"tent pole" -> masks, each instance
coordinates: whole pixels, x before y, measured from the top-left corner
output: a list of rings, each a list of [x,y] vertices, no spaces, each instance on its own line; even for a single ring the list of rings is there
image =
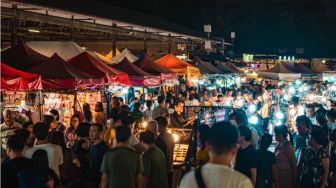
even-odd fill
[[[77,96],[77,92],[75,89],[74,96],[74,104],[73,109],[74,113],[73,114],[77,113],[76,112]]]
[[[43,115],[42,110],[42,104],[43,106],[42,102],[43,104],[42,92],[40,89],[38,93],[39,94],[38,109],[40,112],[40,120],[42,120],[42,113]]]

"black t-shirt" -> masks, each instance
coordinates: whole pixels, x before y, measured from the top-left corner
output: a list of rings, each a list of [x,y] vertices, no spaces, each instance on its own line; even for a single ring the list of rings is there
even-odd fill
[[[89,177],[90,181],[95,183],[95,184],[99,185],[100,179],[101,174],[100,171],[101,166],[104,155],[109,149],[108,145],[103,141],[102,140],[99,144],[95,145],[93,144],[90,149],[90,155],[89,159],[90,159],[89,173]]]
[[[179,114],[175,112],[170,116],[170,123],[172,128],[183,128],[183,127],[186,122],[185,118],[184,117],[182,112],[179,116]]]
[[[272,164],[273,165],[276,163],[275,154],[269,151],[260,149],[256,151],[257,158],[256,156],[257,162],[257,187],[264,187],[261,185],[266,185],[272,184],[273,180]]]
[[[14,188],[19,187],[18,178],[18,176],[17,175],[20,170],[31,168],[32,166],[31,160],[27,158],[23,157],[20,157],[5,161],[4,161],[1,166],[1,187],[3,187]]]
[[[257,168],[257,157],[255,149],[250,145],[247,148],[243,149],[240,148],[238,151],[236,159],[236,164],[235,169],[250,178],[251,176],[251,168]]]

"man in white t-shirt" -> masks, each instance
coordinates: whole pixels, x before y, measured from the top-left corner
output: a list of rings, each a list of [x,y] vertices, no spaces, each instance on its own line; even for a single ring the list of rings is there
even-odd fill
[[[37,140],[35,144],[32,148],[27,149],[24,156],[31,159],[35,151],[41,149],[46,151],[48,156],[49,167],[60,177],[59,170],[59,166],[64,163],[63,162],[63,156],[61,147],[57,145],[53,144],[47,142],[48,132],[48,127],[45,123],[42,122],[36,123],[33,128],[33,132],[36,137]]]
[[[190,172],[183,177],[179,187],[182,188],[202,187],[213,188],[253,188],[251,181],[247,177],[231,168],[230,167],[237,154],[239,134],[236,128],[228,122],[215,123],[211,128],[209,140],[209,162],[207,163],[199,169],[195,171]]]

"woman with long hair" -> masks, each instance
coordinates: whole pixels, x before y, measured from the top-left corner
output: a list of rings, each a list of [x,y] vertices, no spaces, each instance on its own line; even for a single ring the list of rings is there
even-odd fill
[[[107,118],[105,111],[104,113],[103,103],[101,102],[97,102],[95,106],[95,112],[93,118],[93,123],[98,123],[103,125],[104,131],[106,130]]]
[[[280,188],[281,187],[290,188],[294,188],[298,187],[297,174],[297,170],[295,154],[293,146],[287,138],[288,136],[288,131],[287,126],[283,125],[281,126],[277,126],[274,128],[275,138],[277,142],[275,152],[276,162],[277,180]]]
[[[71,147],[72,147],[76,139],[76,131],[78,127],[81,122],[80,121],[80,117],[77,115],[72,115],[72,117],[70,119],[70,126],[66,129],[65,134],[65,140],[66,146],[70,148]]]
[[[90,107],[91,106],[87,103],[84,103],[83,106],[83,110],[84,118],[83,122],[87,122],[92,123],[93,119],[92,113]]]

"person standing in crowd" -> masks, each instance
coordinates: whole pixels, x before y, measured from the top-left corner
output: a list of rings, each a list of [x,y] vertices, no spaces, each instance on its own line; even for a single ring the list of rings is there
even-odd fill
[[[95,108],[95,112],[93,118],[93,123],[98,123],[102,125],[105,131],[107,128],[106,124],[107,122],[107,117],[105,111],[104,113],[103,103],[101,102],[97,102]]]
[[[107,187],[112,188],[117,187],[138,188],[142,188],[143,182],[143,164],[140,155],[136,153],[133,149],[129,148],[130,141],[131,131],[127,126],[120,126],[116,128],[116,134],[117,146],[110,151],[106,152],[104,156],[101,168],[102,177],[101,178],[101,187],[105,188]]]
[[[8,109],[5,109],[3,112],[3,117],[4,121],[1,125],[0,123],[0,130],[1,144],[2,150],[5,150],[6,148],[7,139],[11,136],[15,135],[15,131],[22,128],[22,126],[18,123],[14,121],[13,112]]]
[[[141,123],[143,119],[142,108],[142,104],[140,102],[136,102],[138,103],[135,103],[131,109],[131,113],[132,117],[136,124],[136,127],[138,127],[140,123]]]
[[[89,147],[90,149],[89,133],[91,124],[89,123],[80,123],[76,131],[77,137],[76,141],[74,143],[73,147],[71,148],[72,152],[73,162],[79,170],[80,171],[80,175],[79,176],[84,179],[88,179],[89,163]]]
[[[80,174],[79,170],[73,163],[72,154],[70,149],[68,148],[67,148],[63,134],[60,132],[52,132],[48,137],[48,142],[59,146],[62,148],[63,162],[64,163],[59,166],[60,176],[60,178],[59,178],[62,185],[65,185],[74,179],[80,178]]]
[[[277,179],[276,167],[276,163],[275,154],[272,152],[268,151],[268,149],[272,143],[272,135],[266,133],[262,136],[261,141],[259,147],[261,149],[257,150],[256,156],[257,162],[257,172],[256,187],[259,188],[270,188],[274,187],[276,188],[280,188]]]
[[[208,125],[204,124],[203,124],[197,127],[197,139],[199,142],[199,148],[196,154],[197,160],[198,160],[200,165],[202,165],[209,161],[208,147],[207,144],[209,138],[210,128]]]
[[[209,98],[209,102],[214,103],[218,100],[218,92],[215,88],[212,92],[212,96]]]
[[[134,127],[135,123],[132,117],[133,116],[126,115],[128,116],[123,117],[121,120],[121,125],[119,126],[124,126],[128,127],[131,131],[130,141],[129,144],[130,144],[129,146],[137,150],[138,149],[140,144],[138,140],[134,134],[133,131],[134,133]],[[113,141],[113,145],[112,148],[118,147],[117,146],[117,141],[116,136]]]
[[[31,164],[31,160],[23,156],[24,142],[19,136],[13,135],[8,138],[7,142],[7,146],[6,153],[8,157],[8,160],[5,160],[1,165],[1,187],[6,188],[4,187],[13,188],[18,188],[19,186],[18,177],[17,175],[20,170],[27,168],[31,168],[32,162]]]
[[[250,129],[246,126],[240,126],[238,127],[240,134],[239,142],[240,146],[237,155],[235,169],[250,178],[254,186],[256,185],[257,169],[257,163],[256,152],[252,145],[251,146],[252,133]]]
[[[170,124],[172,128],[184,128],[184,127],[192,124],[195,120],[193,117],[187,120],[185,118],[183,114],[184,104],[182,101],[178,100],[177,100],[174,105],[174,113],[170,115]]]
[[[332,131],[336,129],[336,111],[333,109],[329,110],[328,110],[326,114],[326,118],[328,122],[327,121],[328,128]]]
[[[312,126],[311,122],[309,118],[303,115],[302,116],[298,116],[296,119],[296,124],[297,132],[294,136],[294,145],[296,157],[298,160],[299,158],[300,153],[304,153],[306,151],[308,138],[310,132],[312,128]]]
[[[103,129],[102,125],[97,123],[91,125],[89,134],[90,136],[90,140],[93,142],[90,148],[89,163],[89,179],[91,183],[92,181],[93,187],[99,187],[100,183],[101,173],[100,174],[100,169],[104,155],[109,149],[108,145],[101,139],[101,136]]]
[[[62,149],[60,146],[53,144],[47,142],[48,132],[48,127],[45,123],[42,122],[36,123],[33,128],[33,132],[37,140],[36,141],[35,145],[31,148],[27,149],[25,153],[25,156],[31,159],[35,151],[41,149],[46,151],[48,155],[48,157],[49,167],[53,170],[54,170],[58,177],[60,177],[59,168],[60,165],[63,164],[63,158]]]
[[[239,133],[235,127],[228,122],[221,122],[213,125],[210,130],[209,145],[209,162],[204,165],[200,168],[195,171],[190,172],[183,177],[180,184],[180,188],[203,187],[213,187],[252,188],[253,186],[251,182],[247,177],[236,171],[230,168],[232,162],[235,158],[238,148]]]
[[[172,134],[168,133],[167,130],[168,122],[166,117],[160,116],[156,118],[155,119],[155,120],[158,124],[158,129],[159,135],[156,140],[155,143],[155,144],[163,153],[165,157],[166,162],[168,185],[169,188],[172,188],[173,174],[173,155],[174,147],[175,143]]]
[[[160,116],[166,116],[168,115],[168,111],[165,107],[165,98],[163,96],[159,96],[158,99],[158,105],[153,111],[153,117],[154,119]]]
[[[144,169],[144,187],[153,188],[168,188],[165,159],[163,152],[158,148],[154,145],[155,139],[155,135],[150,131],[145,131],[140,134],[140,140],[144,147],[145,151],[142,156],[143,165]]]
[[[34,123],[33,122],[29,120],[30,121],[26,121],[21,124],[23,129],[25,129],[31,133],[33,132],[33,127]]]
[[[84,103],[83,106],[83,113],[84,117],[83,122],[85,122],[92,123],[93,122],[93,118],[92,113],[90,107],[91,106],[87,103]]]
[[[153,120],[153,112],[154,106],[153,101],[149,100],[147,100],[146,103],[146,107],[147,107],[146,109],[143,113],[143,119],[144,121],[148,121]]]
[[[80,123],[80,119],[78,115],[72,115],[72,117],[70,119],[70,126],[66,129],[65,134],[65,139],[67,147],[71,148],[73,146],[76,139],[76,131],[78,127],[81,122]]]
[[[306,107],[306,115],[310,120],[313,125],[317,125],[316,117],[315,108],[313,104],[307,104]]]
[[[31,139],[32,137],[31,133],[28,130],[24,129],[20,129],[16,131],[15,130],[15,135],[19,136],[23,141],[24,143],[23,154],[25,154],[26,150],[33,146],[33,140]]]
[[[310,136],[309,143],[311,147],[307,151],[303,157],[303,164],[300,179],[300,183],[301,187],[308,188],[323,188],[327,187],[328,183],[329,169],[329,156],[327,150],[322,146],[326,145],[327,138],[325,132],[320,128],[315,128],[311,131]]]
[[[48,126],[49,133],[50,132],[55,132],[56,130],[57,122],[55,120],[54,116],[50,115],[43,115],[42,121]]]
[[[64,124],[60,122],[60,116],[58,110],[54,109],[52,109],[51,111],[50,109],[50,113],[54,118],[54,120],[56,124],[55,131],[58,131],[63,133],[64,135],[65,128],[66,128]]]
[[[277,180],[280,188],[284,187],[285,188],[297,188],[298,184],[297,179],[297,170],[295,154],[294,149],[292,145],[287,139],[288,135],[288,131],[286,126],[282,125],[283,126],[277,126],[274,128],[275,138],[277,142],[276,148],[275,151],[276,162]]]

